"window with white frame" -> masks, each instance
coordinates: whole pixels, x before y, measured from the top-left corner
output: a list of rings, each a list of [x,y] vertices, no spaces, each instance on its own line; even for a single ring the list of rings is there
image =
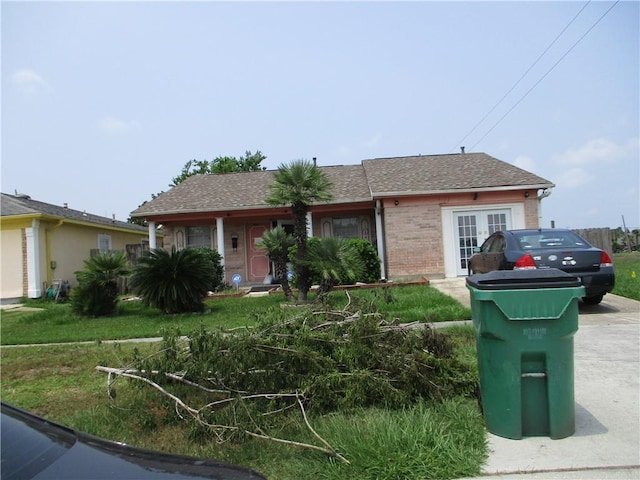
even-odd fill
[[[103,234],[99,234],[98,237],[98,248],[100,252],[110,251],[112,246],[111,237],[110,235]]]
[[[187,247],[206,247],[211,248],[211,230],[210,226],[194,226],[190,227],[187,227]]]

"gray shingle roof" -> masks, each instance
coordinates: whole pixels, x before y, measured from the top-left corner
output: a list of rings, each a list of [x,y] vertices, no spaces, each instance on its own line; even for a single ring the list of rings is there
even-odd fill
[[[551,182],[512,165],[482,153],[439,155],[372,159],[365,160],[359,165],[335,166],[320,167],[334,184],[332,204],[350,203],[371,201],[380,196],[394,195],[425,194],[459,190],[507,187],[547,188],[553,186]],[[265,202],[275,170],[207,175],[194,175],[170,190],[161,194],[132,212],[133,217],[182,213],[215,212],[234,210],[270,208]]]
[[[469,153],[465,154],[433,155],[363,160],[363,164],[373,196],[408,194],[421,194],[460,190],[487,189],[502,187],[527,187],[548,188],[554,185],[545,179],[483,153]]]
[[[41,215],[87,223],[91,223],[113,228],[122,228],[142,233],[148,232],[148,228],[138,225],[112,219],[46,203],[34,200],[25,195],[13,195],[1,193],[0,214],[3,217],[22,215]]]
[[[140,216],[158,214],[209,212],[263,208],[272,208],[264,201],[269,193],[269,187],[272,183],[275,170],[204,175],[194,175],[135,210],[131,215]],[[352,203],[372,200],[365,173],[361,165],[350,165],[348,166],[337,166],[321,167],[333,184],[333,200],[329,203]]]

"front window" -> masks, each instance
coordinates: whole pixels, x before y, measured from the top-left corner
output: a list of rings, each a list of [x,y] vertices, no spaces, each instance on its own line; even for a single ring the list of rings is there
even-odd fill
[[[187,227],[187,247],[206,247],[211,248],[211,230],[209,226],[196,226],[192,227]]]
[[[359,238],[358,223],[357,218],[353,217],[351,218],[333,218],[333,236],[343,238]]]

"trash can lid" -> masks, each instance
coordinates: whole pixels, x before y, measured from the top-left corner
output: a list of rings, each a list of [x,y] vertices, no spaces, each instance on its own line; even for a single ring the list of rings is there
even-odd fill
[[[555,288],[561,288],[578,287],[582,285],[581,279],[571,275],[561,270],[553,268],[546,269],[508,270],[502,270],[494,271],[483,274],[472,275],[466,278],[466,282],[468,286],[481,290],[499,290],[522,289]]]

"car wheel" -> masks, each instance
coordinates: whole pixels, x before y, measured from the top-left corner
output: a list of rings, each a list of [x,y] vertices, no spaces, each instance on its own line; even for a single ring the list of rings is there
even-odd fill
[[[582,298],[583,302],[587,305],[595,305],[599,304],[602,300],[603,299],[603,295],[596,295],[598,296],[584,297]]]

